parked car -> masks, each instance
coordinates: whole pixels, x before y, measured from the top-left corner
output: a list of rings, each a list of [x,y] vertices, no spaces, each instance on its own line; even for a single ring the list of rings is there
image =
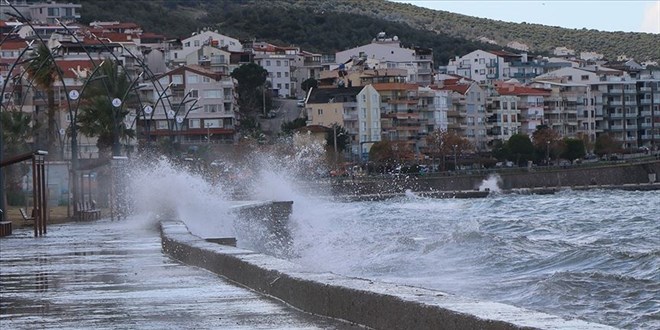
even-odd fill
[[[300,107],[304,107],[305,105],[305,101],[307,100],[303,99],[299,99],[297,102],[297,106]]]

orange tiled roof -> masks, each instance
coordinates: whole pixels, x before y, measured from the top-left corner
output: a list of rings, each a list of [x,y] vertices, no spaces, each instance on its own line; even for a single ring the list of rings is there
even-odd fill
[[[455,85],[446,85],[439,89],[442,90],[448,90],[460,93],[461,94],[465,94],[471,86],[472,85],[462,84],[459,84]]]

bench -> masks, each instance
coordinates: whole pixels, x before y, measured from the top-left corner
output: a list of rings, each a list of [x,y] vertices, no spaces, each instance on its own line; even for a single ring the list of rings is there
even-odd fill
[[[92,220],[96,220],[100,218],[101,214],[101,210],[95,207],[95,201],[90,202],[80,202],[76,203],[76,215],[78,219],[83,221]]]
[[[32,209],[32,213],[31,216],[28,216],[26,210],[22,208],[19,208],[19,211],[24,221],[25,220],[27,222],[33,222],[35,219],[35,209]]]

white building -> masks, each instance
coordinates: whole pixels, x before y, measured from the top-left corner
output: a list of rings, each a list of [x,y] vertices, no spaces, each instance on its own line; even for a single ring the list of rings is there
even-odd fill
[[[433,55],[431,49],[420,48],[410,49],[402,47],[397,36],[388,38],[383,31],[369,44],[364,45],[335,53],[335,60],[337,65],[346,63],[356,58],[376,60],[379,62],[378,69],[393,68],[405,69],[408,73],[406,82],[424,85],[428,85],[432,84],[433,68]]]
[[[190,54],[199,50],[202,46],[207,45],[219,48],[225,48],[229,51],[234,52],[239,52],[243,50],[243,46],[238,39],[232,38],[221,34],[216,31],[207,31],[209,30],[198,33],[194,33],[191,37],[181,40],[181,46],[178,48],[171,48],[167,60],[175,64],[185,63],[186,59]]]
[[[366,160],[371,147],[375,143],[381,140],[380,95],[372,85],[366,85],[357,96],[357,110],[358,130],[356,135],[357,139],[352,145],[352,154],[361,155],[361,159]]]

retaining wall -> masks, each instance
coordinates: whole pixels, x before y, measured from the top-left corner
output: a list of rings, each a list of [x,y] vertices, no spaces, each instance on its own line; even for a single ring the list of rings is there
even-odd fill
[[[276,297],[291,305],[307,312],[339,319],[377,329],[610,329],[614,328],[577,320],[565,320],[555,316],[498,303],[481,301],[456,296],[433,290],[408,286],[382,283],[365,279],[342,276],[330,273],[315,273],[307,271],[299,265],[263,254],[239,248],[212,243],[191,234],[182,221],[162,221],[161,226],[162,246],[164,251],[182,262],[204,268],[262,293]]]
[[[570,167],[550,170],[538,169],[521,169],[503,170],[496,173],[501,177],[500,188],[506,190],[528,188],[585,186],[642,184],[649,183],[649,173],[660,173],[660,161],[650,161],[631,165],[627,163],[597,167]],[[477,173],[470,175],[425,176],[421,177],[400,175],[396,176],[370,177],[347,179],[333,184],[333,193],[340,195],[353,194],[358,195],[392,193],[402,193],[408,190],[419,192],[428,191],[465,191],[478,189],[482,182],[494,173]]]

